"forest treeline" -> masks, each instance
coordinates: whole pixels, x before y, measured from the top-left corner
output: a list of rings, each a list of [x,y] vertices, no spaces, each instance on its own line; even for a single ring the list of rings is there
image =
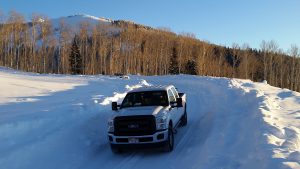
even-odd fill
[[[167,29],[163,28],[153,29],[153,28],[121,20],[108,23],[91,24],[88,22],[82,22],[76,28],[72,28],[66,21],[60,20],[58,28],[54,28],[50,20],[46,17],[35,14],[31,16],[31,22],[25,22],[25,17],[16,12],[11,12],[6,16],[0,13],[0,65],[24,71],[43,73],[50,73],[67,74],[74,73],[72,70],[73,56],[80,56],[80,71],[76,71],[85,74],[102,74],[106,75],[117,74],[165,75],[168,74],[189,74],[205,76],[213,76],[248,79],[255,81],[267,80],[269,84],[280,87],[300,91],[300,66],[299,49],[296,45],[292,45],[288,51],[282,51],[275,41],[262,41],[260,49],[254,49],[246,44],[240,45],[234,44],[230,47],[226,47],[213,44],[197,39],[193,34],[187,33],[176,34]]]

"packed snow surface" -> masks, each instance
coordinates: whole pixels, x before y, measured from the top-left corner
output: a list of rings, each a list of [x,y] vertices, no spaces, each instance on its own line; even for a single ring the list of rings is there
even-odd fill
[[[99,76],[43,75],[19,72],[7,69],[0,68],[0,169],[31,169],[35,168],[54,169],[91,169],[95,168],[108,169],[138,169],[142,168],[197,169],[236,169],[240,168],[251,169],[300,168],[300,94],[289,90],[276,88],[264,83],[255,83],[248,80],[191,76],[187,75],[167,76],[132,76],[126,78]],[[129,151],[121,154],[113,154],[110,149],[107,138],[107,120],[112,113],[110,104],[113,100],[121,102],[127,91],[143,86],[174,84],[178,90],[187,94],[188,126],[179,128],[175,138],[175,148],[173,152],[167,153],[150,149]]]

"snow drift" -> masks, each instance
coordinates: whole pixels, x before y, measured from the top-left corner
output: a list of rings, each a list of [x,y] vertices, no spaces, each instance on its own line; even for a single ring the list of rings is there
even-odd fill
[[[0,168],[10,169],[19,168],[64,168],[103,168],[191,168],[244,168],[248,169],[259,168],[300,168],[300,94],[289,90],[276,88],[263,83],[254,83],[248,80],[191,76],[187,75],[169,76],[154,76],[150,77],[134,76],[124,79],[118,77],[96,76],[42,75],[18,72],[12,70],[1,68],[0,75]],[[175,150],[171,153],[165,153],[155,150],[135,150],[117,155],[111,152],[107,139],[106,131],[107,120],[112,113],[110,106],[111,101],[121,101],[127,91],[138,87],[159,84],[173,84],[187,94],[188,125],[178,130],[175,139]]]

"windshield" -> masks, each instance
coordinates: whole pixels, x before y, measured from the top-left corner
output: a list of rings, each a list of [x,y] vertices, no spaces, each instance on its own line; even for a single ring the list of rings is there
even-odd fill
[[[168,101],[166,91],[149,91],[145,92],[138,92],[128,93],[124,99],[122,103],[121,108],[129,107],[146,106],[166,106],[168,105]]]

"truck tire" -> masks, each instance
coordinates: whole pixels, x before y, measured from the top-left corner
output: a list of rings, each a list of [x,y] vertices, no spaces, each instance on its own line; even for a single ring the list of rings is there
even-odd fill
[[[174,135],[173,128],[170,124],[168,130],[168,138],[164,146],[164,148],[163,146],[165,152],[169,152],[173,151],[174,145]]]
[[[180,122],[181,126],[186,126],[187,124],[187,117],[186,104],[184,107],[184,112],[183,116],[182,116],[180,121],[182,122]]]
[[[116,154],[118,154],[122,153],[122,149],[116,145],[112,144],[110,144],[112,152]]]

